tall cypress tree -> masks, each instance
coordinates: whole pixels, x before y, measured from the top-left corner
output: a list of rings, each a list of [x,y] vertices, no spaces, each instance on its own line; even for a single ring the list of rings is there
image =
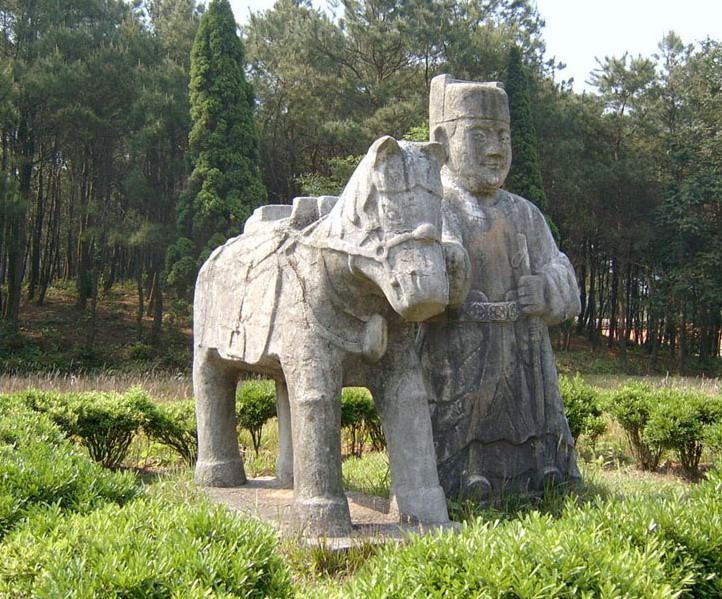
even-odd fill
[[[545,193],[543,188],[540,163],[537,145],[537,136],[533,121],[528,83],[520,49],[516,46],[512,46],[508,57],[505,87],[508,95],[511,123],[512,163],[506,182],[506,189],[533,202],[545,214],[548,207]]]
[[[245,52],[228,0],[212,0],[201,20],[191,53],[190,103],[193,126],[189,136],[190,156],[193,166],[188,191],[179,199],[178,216],[180,239],[168,252],[166,265],[169,283],[182,291],[190,285],[200,264],[212,249],[240,231],[244,222],[254,209],[266,200],[266,191],[259,171],[259,140],[253,116],[254,96],[252,86],[245,80],[244,67]]]

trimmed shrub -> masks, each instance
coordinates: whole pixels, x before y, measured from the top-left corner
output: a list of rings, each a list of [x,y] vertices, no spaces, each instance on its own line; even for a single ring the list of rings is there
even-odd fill
[[[663,449],[661,445],[645,438],[644,431],[659,399],[659,390],[646,383],[632,383],[623,386],[618,390],[609,394],[606,399],[606,408],[618,422],[625,432],[638,465],[643,470],[651,471],[656,469],[659,463]]]
[[[559,387],[571,433],[576,443],[581,435],[585,434],[593,443],[606,429],[606,423],[602,415],[600,404],[600,392],[594,387],[584,382],[578,372],[573,378],[562,375],[559,378]]]
[[[722,457],[722,420],[706,427],[704,434],[704,441],[707,447],[719,457]]]
[[[192,465],[196,462],[198,449],[195,404],[193,399],[156,404],[154,412],[145,428],[146,434],[154,440],[175,450],[188,465]]]
[[[116,468],[122,463],[136,434],[147,426],[155,409],[155,405],[149,395],[139,387],[134,387],[123,394],[111,392],[79,394],[72,405],[77,417],[72,433],[87,447],[90,457],[107,468]]]
[[[486,522],[479,520],[465,527],[455,535],[442,532],[412,539],[406,546],[389,546],[367,562],[358,575],[331,596],[349,598],[380,599],[415,597],[450,597],[568,599],[579,597],[639,597],[703,599],[722,597],[722,473],[712,472],[709,479],[692,488],[688,493],[674,492],[651,499],[645,494],[581,505],[569,499],[558,518],[533,512],[515,520]]]
[[[250,433],[255,454],[258,457],[263,427],[267,421],[276,416],[276,394],[274,381],[266,380],[248,380],[239,386],[236,393],[236,411],[237,425],[246,430]]]
[[[659,550],[654,543],[640,549],[614,534],[613,530],[589,524],[582,529],[573,519],[555,520],[550,516],[533,512],[521,519],[507,522],[475,523],[456,534],[440,533],[415,538],[408,545],[384,548],[376,558],[372,558],[355,578],[342,589],[338,596],[368,599],[422,597],[448,597],[570,599],[580,597],[653,597],[663,599],[675,597],[683,581],[675,580],[676,587],[670,585]]]
[[[658,401],[655,405],[644,431],[644,437],[647,442],[674,451],[680,461],[685,475],[692,479],[699,478],[699,465],[702,453],[706,430],[709,426],[722,421],[722,400],[698,391],[668,388],[658,391]]]
[[[15,394],[12,396],[33,410],[48,414],[67,436],[78,440],[86,447],[91,458],[109,468],[117,468],[126,457],[131,444],[136,434],[148,425],[155,412],[155,404],[147,393],[140,387],[133,387],[124,393],[104,392],[61,393],[32,390]]]
[[[54,506],[57,510],[87,512],[104,503],[111,502],[122,504],[135,497],[141,492],[134,476],[130,473],[114,473],[103,469],[97,464],[91,461],[63,436],[58,427],[44,414],[31,412],[21,406],[10,409],[3,409],[0,419],[0,538],[10,530],[23,518],[40,506]]]
[[[194,505],[178,505],[159,498],[134,501],[123,507],[108,505],[88,515],[74,515],[48,526],[42,517],[17,530],[0,548],[0,596],[10,592],[12,597],[46,599],[58,597],[94,598],[111,597],[181,599],[290,597],[292,589],[290,577],[284,562],[275,552],[277,540],[271,527],[253,519],[244,519],[221,506],[200,499]]]
[[[341,425],[346,431],[350,440],[350,454],[354,456],[361,456],[366,435],[366,422],[376,417],[378,419],[373,399],[369,391],[362,387],[347,387],[342,390],[341,421]]]

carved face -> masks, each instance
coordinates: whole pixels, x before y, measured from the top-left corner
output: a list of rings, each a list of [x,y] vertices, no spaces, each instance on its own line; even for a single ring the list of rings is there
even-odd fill
[[[463,188],[474,194],[493,194],[503,183],[509,171],[511,163],[511,142],[509,125],[506,121],[476,118],[463,118],[446,125],[446,147],[448,154],[446,165],[454,181]]]
[[[441,243],[441,214],[440,209],[441,191],[440,182],[438,188],[431,190],[418,185],[406,191],[382,193],[378,204],[380,220],[385,231],[384,250],[387,254],[385,267],[386,275],[376,278],[379,285],[396,312],[408,321],[420,321],[441,312],[447,306],[449,289]]]
[[[353,175],[336,206],[329,216],[331,222],[329,246],[351,255],[352,271],[360,273],[375,286],[375,291],[383,294],[395,311],[408,321],[420,321],[443,311],[449,300],[449,288],[443,251],[440,243],[442,186],[440,176],[440,165],[446,154],[439,143],[398,142],[389,136],[375,142]]]

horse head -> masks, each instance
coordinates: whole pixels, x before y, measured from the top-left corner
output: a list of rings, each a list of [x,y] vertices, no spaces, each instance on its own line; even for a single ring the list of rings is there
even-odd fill
[[[408,321],[420,321],[443,311],[449,302],[449,287],[441,241],[441,206],[442,190],[440,170],[444,150],[440,144],[429,142],[420,143],[399,141],[387,136],[375,141],[354,173],[331,214],[329,247],[348,254],[351,268],[373,282],[385,296],[394,310]]]

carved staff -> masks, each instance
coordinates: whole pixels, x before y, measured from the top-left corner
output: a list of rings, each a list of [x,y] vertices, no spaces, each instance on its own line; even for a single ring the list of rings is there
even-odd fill
[[[534,396],[535,402],[534,408],[538,425],[544,426],[545,420],[545,398],[544,381],[542,372],[541,351],[542,329],[542,323],[539,317],[530,315],[527,319],[528,337],[531,353],[533,373]],[[532,274],[528,249],[527,239],[524,234],[517,234],[518,239],[521,273],[522,277]]]

